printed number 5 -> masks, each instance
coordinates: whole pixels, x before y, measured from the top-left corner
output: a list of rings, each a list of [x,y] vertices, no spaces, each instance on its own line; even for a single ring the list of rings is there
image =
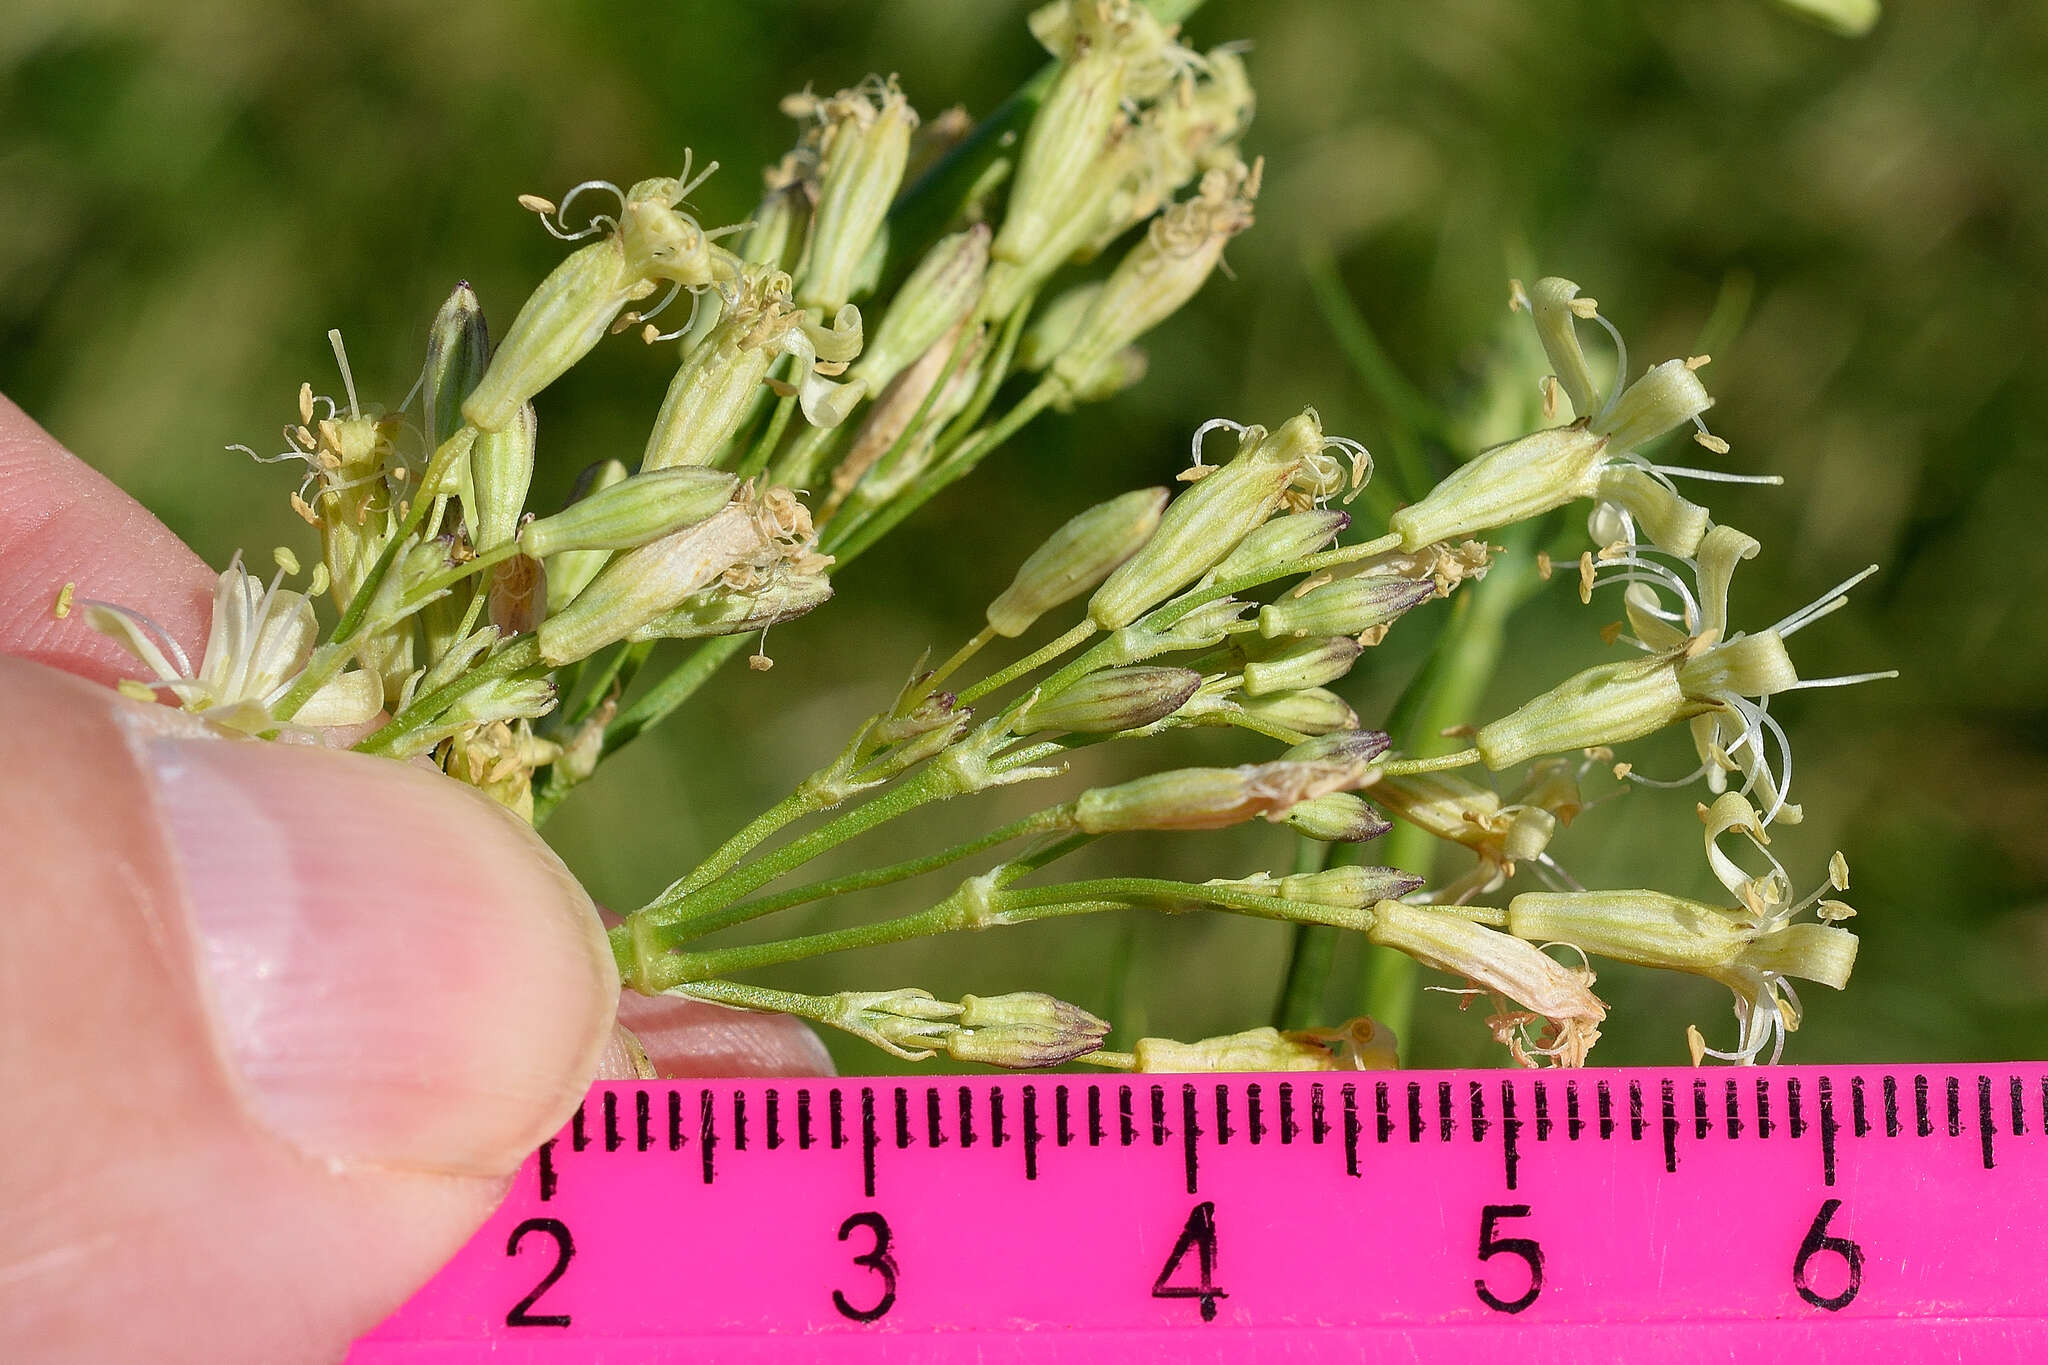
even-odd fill
[[[865,1309],[855,1307],[842,1291],[834,1289],[832,1297],[835,1307],[846,1318],[863,1323],[875,1321],[887,1314],[896,1300],[898,1269],[890,1250],[891,1232],[881,1213],[870,1211],[849,1216],[838,1229],[838,1239],[844,1243],[857,1228],[866,1228],[872,1233],[873,1245],[869,1251],[853,1258],[853,1263],[872,1270],[882,1278],[882,1293],[873,1305]]]
[[[1494,1236],[1498,1219],[1527,1217],[1530,1213],[1530,1205],[1485,1205],[1479,1236],[1478,1255],[1482,1262],[1502,1254],[1520,1257],[1529,1268],[1529,1282],[1526,1291],[1516,1298],[1506,1301],[1494,1294],[1483,1279],[1475,1278],[1474,1285],[1478,1296],[1490,1309],[1516,1315],[1532,1305],[1539,1296],[1543,1282],[1543,1256],[1539,1243],[1529,1238]]]

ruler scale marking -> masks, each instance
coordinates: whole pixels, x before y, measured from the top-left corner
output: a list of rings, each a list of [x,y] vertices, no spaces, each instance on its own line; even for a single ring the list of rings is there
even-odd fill
[[[1495,1072],[1299,1082],[1247,1077],[1159,1077],[1117,1088],[1124,1142],[1111,1141],[1101,1083],[998,1077],[913,1085],[892,1081],[604,1083],[538,1151],[486,1228],[415,1301],[357,1345],[355,1365],[543,1365],[598,1358],[676,1365],[699,1359],[781,1360],[800,1337],[821,1361],[1122,1361],[1274,1354],[1317,1365],[1371,1355],[1467,1359],[1475,1349],[1527,1359],[1792,1357],[1850,1353],[1887,1359],[2010,1358],[2048,1348],[2048,1219],[2048,1064],[2010,1063],[1984,1069],[1768,1068],[1751,1077],[1659,1071],[1553,1078]],[[1368,1291],[1327,1270],[1365,1234],[1377,1249]],[[969,1234],[1000,1236],[1005,1273],[947,1249]],[[1053,1273],[1073,1247],[1086,1247],[1087,1276]],[[823,1089],[830,1133],[813,1131],[817,1090]],[[940,1131],[956,1093],[963,1130]]]

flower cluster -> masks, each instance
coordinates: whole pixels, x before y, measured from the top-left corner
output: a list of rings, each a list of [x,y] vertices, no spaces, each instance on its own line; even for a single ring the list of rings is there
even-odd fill
[[[1579,1065],[1606,1022],[1592,958],[1708,976],[1734,992],[1740,1037],[1724,1050],[1691,1033],[1695,1057],[1775,1058],[1800,1016],[1793,978],[1844,986],[1856,956],[1839,853],[1821,890],[1801,899],[1769,846],[1772,825],[1796,822],[1790,746],[1773,698],[1885,675],[1801,678],[1786,641],[1840,606],[1863,573],[1761,631],[1737,629],[1729,607],[1734,570],[1762,547],[1679,491],[1679,481],[1743,480],[1645,453],[1676,430],[1717,456],[1700,356],[1667,360],[1632,378],[1620,334],[1570,280],[1512,288],[1548,356],[1539,429],[1473,455],[1369,534],[1344,509],[1372,480],[1372,455],[1306,411],[1271,428],[1218,418],[1199,426],[1177,488],[1143,487],[1083,511],[1050,535],[987,607],[983,628],[862,723],[835,756],[611,931],[628,986],[810,1018],[908,1059],[1178,1069],[1391,1066],[1395,1040],[1374,1020],[1108,1048],[1108,1023],[1036,991],[941,1001],[916,988],[803,995],[735,980],[759,968],[904,939],[1110,911],[1217,911],[1341,934],[1460,978],[1515,1062]],[[211,637],[198,667],[152,622],[110,603],[82,602],[90,622],[124,642],[153,676],[128,685],[248,737],[300,737],[336,726],[363,751],[429,761],[534,821],[767,629],[825,604],[832,574],[1042,413],[1106,398],[1144,376],[1142,339],[1199,291],[1252,218],[1263,167],[1239,154],[1254,98],[1237,50],[1193,51],[1137,0],[1053,0],[1030,23],[1054,61],[1028,118],[975,129],[958,113],[920,121],[894,75],[784,101],[800,130],[747,223],[705,229],[690,203],[713,169],[520,199],[570,251],[494,341],[466,284],[439,308],[414,394],[390,414],[361,402],[337,334],[342,398],[302,390],[278,460],[304,466],[290,503],[319,534],[321,555],[302,593],[289,549],[267,585],[235,562],[220,579]],[[1579,594],[1618,587],[1624,620],[1601,634],[1629,656],[1588,667],[1461,736],[1470,747],[1424,756],[1400,713],[1372,729],[1336,689],[1402,621],[1444,599],[1494,591],[1509,539],[1527,555],[1574,502],[1591,503]],[[1194,729],[1245,731],[1274,746],[1258,762],[1168,768],[1076,792],[955,846],[809,882],[794,876],[822,854],[934,803],[1062,777],[1068,752]],[[1586,890],[1552,851],[1611,771],[1620,790],[1704,782],[1707,864],[1732,906],[1654,890]],[[544,392],[608,337],[673,348],[674,370],[638,456],[590,465],[566,506],[533,505]],[[1208,832],[1257,820],[1289,828],[1315,850],[1291,875],[1045,880],[1038,874],[1093,841],[1136,831]],[[984,854],[998,857],[916,910],[872,923],[732,945],[711,937],[790,908],[953,869]],[[1468,852],[1471,863],[1439,882],[1353,856],[1393,829]],[[1683,725],[1700,765],[1677,784],[1642,779],[1616,748]],[[1586,323],[1613,338],[1614,379],[1603,387],[1580,341]],[[661,642],[701,642],[624,705]],[[1011,647],[1027,652],[976,678],[975,663]],[[1070,624],[1042,644],[1018,646],[1063,612]],[[1480,904],[1526,874],[1546,887]],[[1768,866],[1752,873],[1728,849],[1745,845]]]

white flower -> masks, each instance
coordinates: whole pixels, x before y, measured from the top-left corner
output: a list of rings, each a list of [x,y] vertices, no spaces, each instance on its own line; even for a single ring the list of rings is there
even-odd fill
[[[308,663],[319,629],[309,597],[281,587],[282,571],[267,585],[242,569],[239,554],[218,581],[211,627],[202,661],[196,671],[180,645],[144,614],[105,602],[85,602],[87,623],[121,643],[156,674],[155,682],[142,685],[171,692],[185,709],[226,727],[256,734],[280,728],[269,712]],[[375,676],[360,669],[342,673],[308,698],[291,719],[293,725],[311,727],[359,724],[373,718],[382,707],[382,685]]]

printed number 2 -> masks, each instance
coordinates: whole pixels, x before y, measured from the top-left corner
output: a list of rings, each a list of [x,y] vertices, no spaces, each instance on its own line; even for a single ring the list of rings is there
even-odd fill
[[[1830,1198],[1825,1201],[1799,1247],[1794,1266],[1794,1284],[1801,1298],[1811,1305],[1829,1311],[1839,1311],[1852,1301],[1860,1289],[1863,1267],[1863,1252],[1858,1244],[1847,1238],[1831,1235],[1826,1232],[1828,1223],[1841,1206],[1841,1199]],[[1847,1285],[1839,1294],[1823,1297],[1809,1283],[1809,1271],[1812,1258],[1821,1251],[1832,1252],[1841,1257],[1847,1267]]]
[[[505,1321],[509,1327],[567,1327],[572,1324],[569,1313],[536,1314],[531,1311],[539,1299],[563,1276],[575,1254],[573,1239],[566,1225],[557,1217],[528,1218],[511,1231],[507,1246],[507,1257],[517,1257],[521,1242],[530,1234],[544,1234],[555,1243],[555,1262],[535,1287],[508,1312]]]
[[[1214,1284],[1217,1247],[1213,1201],[1204,1201],[1193,1209],[1166,1261],[1155,1280],[1151,1293],[1154,1298],[1197,1298],[1200,1302],[1200,1314],[1204,1322],[1215,1321],[1217,1314],[1216,1300],[1228,1295]],[[1173,1285],[1168,1283],[1192,1248],[1197,1254],[1198,1283],[1194,1285]]]
[[[875,1321],[887,1314],[896,1300],[898,1268],[890,1250],[891,1234],[888,1224],[879,1212],[868,1211],[849,1216],[838,1229],[838,1239],[844,1243],[857,1228],[866,1228],[872,1233],[873,1245],[869,1251],[853,1258],[853,1264],[871,1269],[882,1278],[882,1293],[873,1305],[865,1309],[855,1307],[842,1291],[835,1289],[832,1296],[835,1307],[846,1318],[863,1323]]]
[[[1478,1255],[1482,1262],[1498,1255],[1513,1255],[1525,1261],[1529,1270],[1529,1282],[1526,1291],[1516,1298],[1506,1301],[1494,1294],[1483,1279],[1475,1278],[1474,1285],[1478,1296],[1490,1309],[1515,1315],[1529,1308],[1539,1296],[1543,1282],[1543,1256],[1539,1243],[1529,1238],[1494,1236],[1498,1219],[1527,1217],[1530,1213],[1530,1205],[1485,1205],[1479,1236]]]

